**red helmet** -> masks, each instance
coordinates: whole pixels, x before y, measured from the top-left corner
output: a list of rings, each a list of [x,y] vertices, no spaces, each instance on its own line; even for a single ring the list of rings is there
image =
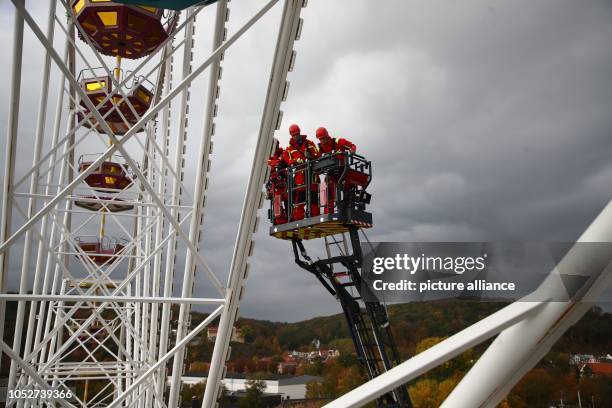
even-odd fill
[[[289,128],[289,132],[291,136],[299,135],[302,132],[297,124],[292,124]]]
[[[316,131],[316,137],[319,139],[326,137],[329,137],[329,134],[326,128],[322,127],[319,127]]]

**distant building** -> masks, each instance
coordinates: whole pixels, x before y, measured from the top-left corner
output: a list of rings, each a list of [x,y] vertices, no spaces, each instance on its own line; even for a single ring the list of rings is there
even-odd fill
[[[292,351],[286,352],[286,357],[284,357],[285,361],[305,361],[312,362],[318,360],[325,362],[332,358],[340,357],[340,352],[335,349],[328,349],[330,350],[322,349],[308,352]]]
[[[277,366],[277,370],[278,374],[285,375],[291,375],[295,374],[296,371],[298,366],[298,363],[294,361],[282,361],[284,362],[280,362]]]
[[[244,337],[240,331],[234,326],[232,331],[231,342],[244,343],[245,343],[245,341]],[[207,340],[213,342],[216,340],[217,335],[218,331],[218,327],[214,326],[209,326],[207,329]]]
[[[214,326],[209,326],[207,329],[207,340],[213,342],[216,340],[217,335],[218,331],[218,327]]]
[[[591,362],[586,364],[582,371],[587,374],[592,375],[601,375],[612,376],[612,363],[604,362]]]
[[[573,355],[570,355],[569,363],[570,365],[574,365],[585,364],[589,362],[594,362],[598,361],[596,360],[594,355],[586,354],[577,354]]]
[[[323,378],[309,375],[296,376],[278,375],[268,375],[262,380],[267,387],[262,391],[266,394],[275,394],[279,395],[284,399],[288,398],[292,399],[304,399],[306,394],[306,388],[308,383],[315,382],[321,382]],[[230,394],[243,392],[247,389],[247,385],[249,380],[245,374],[228,373],[222,381],[223,384]],[[182,383],[188,385],[195,385],[206,381],[207,373],[192,373],[182,377]],[[168,383],[171,382],[172,377],[168,377]]]
[[[338,350],[329,349],[331,350],[320,350],[309,352],[307,358],[309,361],[320,360],[324,362],[332,358],[338,357],[340,354]]]
[[[308,352],[303,352],[295,351],[296,350],[289,352],[289,356],[295,359],[307,359],[309,354]]]

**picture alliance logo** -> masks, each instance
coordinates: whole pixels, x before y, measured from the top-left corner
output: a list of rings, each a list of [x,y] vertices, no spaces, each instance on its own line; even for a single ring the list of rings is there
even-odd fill
[[[389,257],[373,257],[372,272],[377,275],[382,274],[387,271],[408,271],[412,276],[419,271],[440,272],[462,274],[468,271],[481,271],[485,269],[488,256],[486,253],[479,256],[426,256],[424,253],[419,256],[412,256],[408,254],[399,254]]]

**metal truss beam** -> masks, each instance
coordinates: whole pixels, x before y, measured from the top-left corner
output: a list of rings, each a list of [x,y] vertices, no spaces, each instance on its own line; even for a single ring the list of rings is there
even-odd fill
[[[559,285],[561,273],[589,278],[576,298],[566,302],[545,302],[537,314],[507,329],[500,334],[448,397],[442,406],[448,408],[471,406],[486,407],[496,407],[514,386],[537,362],[541,360],[559,338],[587,312],[600,297],[603,292],[612,282],[612,253],[601,248],[600,243],[612,243],[612,200],[595,219],[537,290],[541,297],[548,295],[554,299],[561,299],[566,287]],[[594,243],[585,260],[585,243]]]
[[[13,40],[13,64],[11,73],[9,107],[5,151],[5,165],[2,198],[2,210],[0,230],[0,242],[5,242],[11,233],[12,215],[12,201],[15,166],[16,147],[18,132],[19,111],[21,92],[21,83],[23,48],[24,20],[20,13],[15,12]],[[7,289],[7,283],[9,264],[9,251],[1,251],[0,256],[0,293],[5,293]],[[4,336],[5,302],[0,302],[0,340]],[[26,0],[18,0],[22,7]]]
[[[285,78],[292,67],[295,56],[293,49],[294,42],[299,35],[301,26],[300,13],[305,0],[286,0],[284,6],[266,99],[252,166],[240,220],[237,238],[234,249],[227,286],[226,307],[221,317],[205,391],[203,406],[213,408],[219,391],[219,383],[225,372],[224,364],[227,359],[232,328],[238,316],[239,303],[243,295],[244,285],[248,269],[247,261],[253,250],[252,236],[258,225],[257,212],[263,205],[262,187],[267,175],[267,160],[272,149],[274,131],[280,126],[281,117],[280,105],[285,96],[288,84]]]
[[[60,301],[69,302],[102,302],[125,303],[130,303],[185,304],[197,305],[224,304],[225,298],[193,298],[171,297],[149,297],[123,296],[75,295],[54,295],[0,294],[0,300],[5,301],[52,301],[56,302]]]
[[[535,303],[514,303],[439,343],[384,373],[337,399],[325,405],[325,408],[347,408],[360,407],[393,390],[424,373],[453,358],[465,351],[496,335],[500,332],[536,312],[542,305]]]
[[[209,73],[208,92],[206,105],[204,113],[204,121],[197,162],[193,208],[193,215],[190,221],[189,238],[195,242],[199,242],[201,235],[201,224],[203,220],[208,171],[209,168],[212,138],[214,130],[214,118],[217,113],[217,106],[216,102],[219,95],[219,82],[221,75],[221,65],[222,55],[218,55],[211,65]],[[222,0],[217,3],[213,41],[213,49],[219,48],[226,36],[225,24],[228,18],[227,0]],[[196,271],[196,267],[193,256],[188,252],[184,269],[181,296],[186,297],[192,296]],[[177,341],[182,339],[188,328],[187,324],[191,310],[191,304],[182,304],[179,309],[178,324],[176,336]],[[181,382],[179,376],[173,375],[170,387],[169,405],[178,404]],[[184,365],[184,350],[181,350],[173,361],[172,373],[182,373]]]
[[[546,353],[565,331],[579,320],[612,281],[612,254],[605,251],[594,251],[588,263],[584,263],[584,252],[576,249],[587,242],[597,243],[612,242],[612,202],[610,202],[583,234],[575,245],[551,272],[548,277],[535,292],[495,313],[346,394],[324,406],[330,408],[360,407],[398,386],[405,383],[499,333],[499,335],[442,405],[443,408],[484,407],[496,407],[512,388]],[[584,286],[582,296],[570,302],[555,302],[550,299],[557,299],[562,295],[563,285],[556,284],[560,280],[559,271],[590,278]]]

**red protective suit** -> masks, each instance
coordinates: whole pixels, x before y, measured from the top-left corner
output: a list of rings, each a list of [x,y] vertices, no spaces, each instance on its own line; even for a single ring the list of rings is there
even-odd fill
[[[335,156],[342,158],[344,152],[356,153],[356,145],[344,138],[332,138],[324,127],[321,127],[316,130],[316,135],[319,140],[319,149],[322,154],[332,154],[339,153]],[[332,213],[334,212],[336,197],[336,190],[338,181],[337,176],[329,175],[319,184],[319,190],[320,206],[322,207],[325,214]]]
[[[342,138],[326,138],[325,144],[322,140],[319,144],[319,149],[322,154],[336,152],[347,152],[356,153],[356,145],[346,139]]]
[[[290,166],[303,163],[307,160],[313,160],[320,157],[320,153],[315,144],[308,139],[306,135],[298,135],[290,139],[289,145],[285,150],[283,156],[283,160]]]
[[[285,150],[283,156],[283,160],[290,166],[298,165],[304,163],[308,160],[313,160],[319,158],[320,154],[316,146],[312,141],[308,140],[306,135],[295,134],[291,138],[289,145]],[[297,171],[294,175],[293,181],[295,188],[293,198],[292,221],[303,219],[305,215],[306,187],[306,176],[304,171]],[[320,214],[317,197],[313,197],[310,209],[310,216],[316,216]],[[311,182],[310,187],[313,195],[316,196],[318,189],[317,183]]]
[[[273,171],[278,167],[286,167],[286,163],[283,158],[284,153],[284,149],[282,147],[278,146],[277,146],[274,153],[272,154],[268,160],[268,165],[271,169],[271,171]]]
[[[270,168],[270,176],[269,181],[267,184],[267,191],[268,199],[272,200],[272,205],[274,221],[273,221],[275,225],[287,223],[288,220],[287,215],[286,206],[288,194],[287,193],[287,174],[285,169],[288,165],[283,159],[284,150],[278,145],[274,153],[268,160],[268,165]]]

